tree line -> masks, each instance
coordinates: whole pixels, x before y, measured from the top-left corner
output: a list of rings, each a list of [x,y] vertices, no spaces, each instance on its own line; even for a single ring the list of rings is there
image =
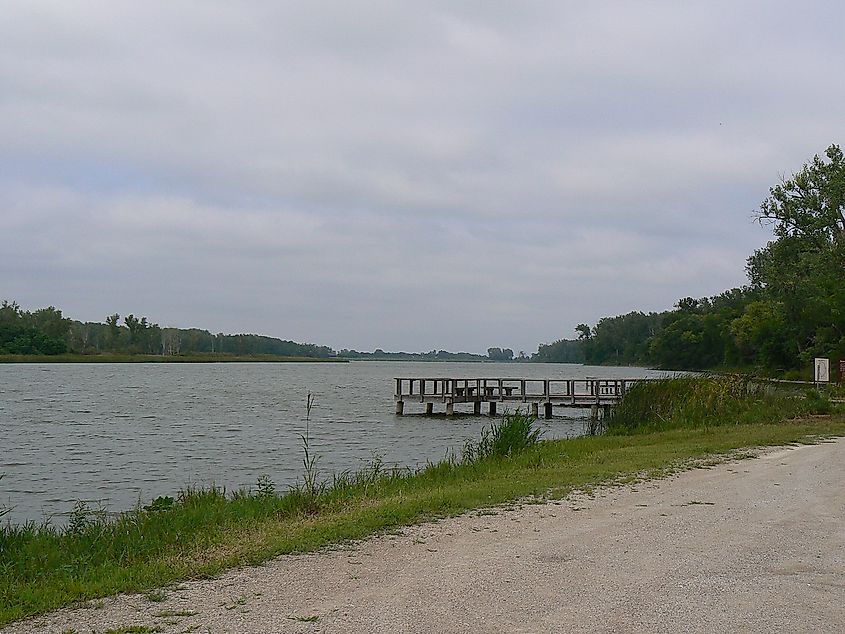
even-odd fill
[[[4,300],[0,305],[0,354],[59,354],[67,352],[71,320],[63,317],[62,312],[51,306],[33,311],[24,311],[17,303]]]
[[[357,360],[406,361],[445,361],[452,362],[459,361],[474,362],[483,361],[488,358],[477,354],[462,352],[451,352],[443,350],[432,350],[428,352],[413,353],[405,352],[393,352],[385,351],[379,348],[371,352],[363,352],[352,349],[343,349],[338,352],[337,356],[342,359]]]
[[[709,369],[721,367],[755,368],[771,372],[799,370],[811,364],[813,357],[845,358],[845,159],[839,146],[831,145],[822,157],[816,156],[794,175],[771,188],[757,215],[757,221],[772,227],[773,239],[747,259],[748,284],[711,297],[680,299],[673,310],[656,313],[635,312],[601,319],[593,326],[579,324],[576,328],[577,337],[540,345],[532,360],[600,364],[639,365],[677,369]]]
[[[162,327],[143,316],[112,314],[107,316],[104,323],[75,321],[63,316],[61,311],[52,306],[32,311],[24,311],[17,303],[4,300],[0,305],[0,354],[53,355],[65,353],[88,354],[136,354],[169,355],[213,353],[239,355],[267,355],[327,358],[335,354],[330,347],[292,341],[252,334],[213,334],[209,331],[195,328],[185,329]]]

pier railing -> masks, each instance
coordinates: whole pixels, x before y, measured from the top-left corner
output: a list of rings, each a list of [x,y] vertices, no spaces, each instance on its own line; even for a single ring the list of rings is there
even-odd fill
[[[610,406],[618,403],[633,384],[654,379],[634,378],[533,379],[521,378],[444,378],[428,377],[424,378],[395,378],[394,400],[397,414],[403,413],[405,401],[426,403],[426,413],[432,413],[434,403],[445,403],[447,414],[453,412],[453,405],[457,403],[475,403],[475,412],[480,413],[481,402],[490,404],[491,413],[495,413],[495,404],[505,402],[532,404],[532,409],[536,412],[540,404],[544,405],[548,417],[553,406],[572,407]]]

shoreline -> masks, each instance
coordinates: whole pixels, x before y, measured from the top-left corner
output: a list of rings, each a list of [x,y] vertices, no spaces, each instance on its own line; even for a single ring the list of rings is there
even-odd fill
[[[237,632],[326,632],[679,631],[835,631],[845,616],[845,588],[838,581],[845,572],[845,538],[835,528],[845,520],[845,494],[839,484],[845,473],[845,440],[795,447],[770,447],[733,460],[707,464],[657,480],[635,480],[622,486],[603,486],[539,504],[524,500],[408,527],[306,554],[286,554],[258,567],[236,568],[211,579],[182,582],[154,594],[124,594],[16,623],[2,630],[4,634],[105,630],[175,633],[190,631]]]
[[[0,593],[10,601],[0,615],[0,625],[75,603],[122,592],[146,592],[187,579],[216,577],[228,569],[265,562],[290,553],[316,551],[410,526],[474,511],[483,515],[491,508],[532,497],[538,503],[560,500],[575,490],[669,475],[691,468],[691,462],[707,457],[715,464],[724,460],[724,456],[744,447],[791,444],[811,436],[845,435],[845,417],[831,416],[784,423],[670,431],[628,436],[600,436],[541,442],[533,448],[508,459],[469,464],[439,463],[415,474],[392,475],[384,470],[349,474],[349,480],[327,491],[325,497],[311,501],[302,489],[295,497],[263,498],[259,495],[228,498],[212,492],[196,492],[183,503],[163,500],[161,505],[129,521],[127,527],[136,527],[145,538],[114,547],[138,553],[114,562],[107,558],[96,565],[85,563],[68,578],[65,568],[79,557],[94,557],[88,544],[110,539],[94,524],[91,536],[62,546],[61,539],[51,546],[19,546],[23,549],[6,562],[22,576],[0,581]],[[31,562],[39,560],[44,547],[55,553],[57,568],[34,569]],[[156,547],[150,540],[154,534],[158,541]]]
[[[100,354],[96,355],[67,354],[59,355],[0,355],[0,364],[118,364],[149,363],[153,364],[172,363],[348,363],[347,359],[310,357],[292,357],[272,355],[227,355],[223,354],[195,355]]]

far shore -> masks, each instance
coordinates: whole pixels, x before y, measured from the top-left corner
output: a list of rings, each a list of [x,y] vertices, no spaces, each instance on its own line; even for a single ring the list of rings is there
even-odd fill
[[[0,363],[10,364],[71,363],[249,363],[253,362],[268,363],[348,363],[347,359],[332,357],[327,358],[273,355],[247,355],[207,353],[203,354],[169,355],[129,354],[71,354],[49,355],[0,355]]]

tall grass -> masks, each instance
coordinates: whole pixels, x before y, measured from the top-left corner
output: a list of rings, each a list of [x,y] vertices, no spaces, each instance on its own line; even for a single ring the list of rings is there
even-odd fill
[[[462,458],[465,463],[472,464],[491,458],[506,458],[521,453],[538,442],[543,431],[534,427],[535,419],[530,416],[518,413],[504,415],[500,423],[492,425],[483,429],[479,441],[467,441],[464,446]]]
[[[614,408],[605,422],[608,433],[619,434],[686,428],[694,428],[779,421],[788,418],[831,411],[829,401],[814,394],[812,398],[799,398],[794,395],[772,392],[749,377],[740,375],[701,375],[670,378],[664,380],[638,383],[631,387],[619,405]]]

